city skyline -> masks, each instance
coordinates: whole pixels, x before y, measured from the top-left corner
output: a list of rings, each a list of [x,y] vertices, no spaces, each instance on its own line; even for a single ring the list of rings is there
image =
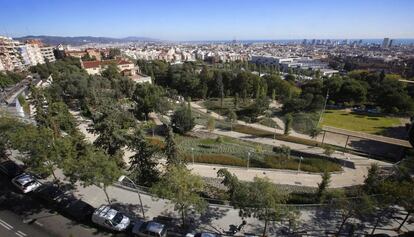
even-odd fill
[[[195,2],[184,0],[173,3],[161,0],[148,2],[136,1],[128,1],[120,3],[113,1],[21,1],[2,1],[3,11],[0,17],[0,34],[16,37],[28,35],[83,36],[96,36],[121,38],[131,36],[148,37],[162,40],[179,41],[228,40],[263,40],[316,38],[325,39],[380,39],[386,37],[397,39],[407,39],[414,38],[414,17],[411,13],[414,8],[414,2],[405,0],[392,1],[352,1],[331,3],[324,0],[309,2],[300,0],[285,2],[262,0],[257,2],[232,0],[221,2],[214,0],[199,2]]]

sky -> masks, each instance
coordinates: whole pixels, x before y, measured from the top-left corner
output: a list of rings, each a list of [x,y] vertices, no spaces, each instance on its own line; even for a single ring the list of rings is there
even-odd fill
[[[414,38],[414,0],[0,0],[0,35],[15,37],[27,35],[84,36],[124,37],[131,36],[147,37],[164,40],[253,40],[321,38],[328,39],[368,39],[389,37],[394,38]]]

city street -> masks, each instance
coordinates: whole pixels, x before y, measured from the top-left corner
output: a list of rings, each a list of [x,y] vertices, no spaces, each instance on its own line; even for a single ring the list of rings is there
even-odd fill
[[[57,236],[47,230],[36,224],[29,225],[24,223],[23,222],[20,216],[10,211],[6,210],[0,210],[0,236],[5,237],[16,237],[16,235],[20,237],[41,237],[48,236],[53,237]]]

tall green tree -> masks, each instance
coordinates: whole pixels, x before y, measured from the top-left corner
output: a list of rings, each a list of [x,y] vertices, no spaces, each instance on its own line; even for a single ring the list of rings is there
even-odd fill
[[[135,126],[135,122],[132,115],[127,111],[126,111],[116,104],[105,104],[97,108],[97,111],[93,115],[93,122],[88,129],[93,133],[99,135],[93,143],[98,147],[104,149],[107,154],[113,157],[121,158],[123,153],[121,149],[126,145],[127,141],[127,133],[129,128]]]
[[[159,112],[163,113],[165,108],[166,100],[164,91],[161,86],[145,83],[137,85],[133,94],[132,99],[135,103],[134,114],[137,119],[145,119],[148,117],[148,113],[153,112]]]
[[[227,118],[230,123],[231,130],[233,130],[233,123],[236,122],[237,122],[237,114],[233,111],[235,110],[230,109],[227,115]]]
[[[167,130],[165,141],[165,153],[167,160],[167,166],[169,166],[169,167],[182,164],[183,161],[180,158],[178,153],[178,149],[174,138],[174,134],[171,128],[169,127],[167,127],[168,132]]]
[[[285,120],[285,126],[284,133],[285,135],[289,135],[291,128],[292,128],[293,118],[291,114],[287,114]]]
[[[146,140],[141,130],[137,129],[129,139],[128,146],[135,154],[130,157],[130,166],[129,170],[134,178],[135,182],[141,184],[145,186],[150,186],[154,183],[158,181],[160,173],[157,167],[158,163],[156,159],[156,148],[149,144]]]
[[[327,192],[327,190],[329,186],[331,181],[331,176],[330,174],[326,169],[321,176],[321,181],[318,185],[318,189],[316,195],[318,202],[322,202]]]
[[[115,160],[106,154],[104,151],[88,146],[84,151],[77,161],[77,168],[74,172],[76,176],[83,186],[87,186],[94,185],[102,189],[104,193],[109,204],[111,204],[111,201],[107,191],[107,187],[113,184],[120,177],[122,173]]]
[[[192,129],[195,125],[194,118],[192,117],[191,108],[190,109],[186,106],[183,105],[175,111],[172,117],[171,121],[171,125],[175,132],[179,133],[180,134],[184,134]]]
[[[268,225],[269,221],[274,221],[281,220],[286,210],[284,210],[280,204],[282,204],[286,202],[287,197],[282,191],[278,190],[274,184],[270,182],[268,178],[263,178],[255,177],[253,182],[249,185],[248,192],[247,200],[239,200],[240,202],[245,204],[241,208],[241,214],[244,216],[252,216],[260,220],[264,220],[264,226],[262,236],[266,236],[267,234]],[[242,197],[246,199],[246,196]]]
[[[175,210],[179,211],[181,215],[182,223],[183,227],[186,226],[186,220],[189,210],[192,209],[200,213],[204,211],[207,205],[203,198],[197,194],[204,190],[204,183],[201,177],[192,174],[186,167],[182,166],[173,166],[167,172],[161,180],[151,188],[151,192],[155,194],[159,197],[169,199],[175,205]]]

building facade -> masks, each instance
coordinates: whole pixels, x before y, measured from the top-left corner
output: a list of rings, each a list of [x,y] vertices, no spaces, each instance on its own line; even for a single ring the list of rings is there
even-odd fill
[[[47,59],[48,62],[52,62],[56,61],[56,59],[54,55],[54,48],[50,46],[44,46],[40,48],[41,52],[42,55],[46,62]]]
[[[2,62],[3,70],[10,70],[8,71],[17,70],[21,70],[23,69],[23,65],[21,55],[19,51],[19,47],[20,43],[8,37],[0,36],[0,61]]]

